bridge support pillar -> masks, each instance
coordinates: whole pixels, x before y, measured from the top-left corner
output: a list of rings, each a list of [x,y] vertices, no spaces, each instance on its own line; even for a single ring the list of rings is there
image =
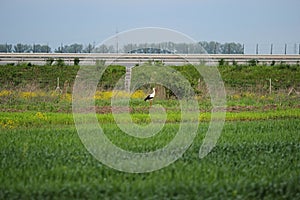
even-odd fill
[[[124,87],[125,85],[125,90],[128,92],[130,92],[131,75],[131,73],[133,66],[128,67],[127,65],[126,67],[125,82]]]

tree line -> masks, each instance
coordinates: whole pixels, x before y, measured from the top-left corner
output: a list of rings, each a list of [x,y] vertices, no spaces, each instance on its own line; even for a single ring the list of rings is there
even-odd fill
[[[90,53],[94,50],[94,46],[90,44],[85,47],[81,44],[73,43],[75,44],[67,45],[62,45],[59,47],[53,50],[52,49],[49,45],[41,44],[34,44],[32,45],[19,43],[15,45],[9,44],[0,44],[0,52],[3,53],[54,53]]]
[[[221,43],[212,41],[210,42],[202,41],[202,42],[190,44],[184,43],[177,43],[169,42],[155,43],[133,44],[128,44],[119,47],[117,43],[114,45],[107,45],[103,44],[99,46],[95,46],[95,44],[91,44],[85,45],[76,43],[68,45],[64,45],[62,44],[54,50],[47,44],[32,44],[34,45],[18,43],[14,45],[10,44],[0,44],[0,52],[3,53],[67,53],[124,53],[133,52],[138,49],[148,49],[150,48],[167,50],[167,52],[182,54],[204,53],[213,54],[244,54],[244,46],[239,43]]]

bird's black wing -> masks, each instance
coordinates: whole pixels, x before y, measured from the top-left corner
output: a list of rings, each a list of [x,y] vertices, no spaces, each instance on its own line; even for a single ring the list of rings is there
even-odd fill
[[[149,94],[144,100],[145,101],[149,100],[150,99],[151,99]]]

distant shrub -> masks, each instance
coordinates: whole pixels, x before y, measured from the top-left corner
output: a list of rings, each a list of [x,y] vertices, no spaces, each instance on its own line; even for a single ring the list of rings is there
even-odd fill
[[[219,66],[224,66],[225,65],[225,61],[223,57],[221,60],[220,58],[219,62],[218,60]]]
[[[46,61],[46,65],[52,66],[51,65],[53,64],[54,60],[54,58],[50,57],[52,58],[48,58]]]
[[[257,66],[259,62],[257,59],[252,59],[248,61],[249,66]]]
[[[279,65],[279,69],[290,69],[290,65],[288,64],[285,63],[287,62],[281,61]]]
[[[273,60],[270,65],[273,66],[275,66],[276,62]]]
[[[74,65],[77,66],[79,65],[80,59],[76,57],[75,59],[74,57]]]
[[[233,60],[232,63],[233,66],[237,66],[237,61]]]

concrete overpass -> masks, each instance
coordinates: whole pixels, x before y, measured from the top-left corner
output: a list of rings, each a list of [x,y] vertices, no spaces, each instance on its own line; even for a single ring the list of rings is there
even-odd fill
[[[97,60],[105,60],[108,65],[112,63],[122,65],[129,67],[149,61],[158,61],[162,62],[166,65],[182,65],[187,63],[196,64],[203,62],[211,64],[217,64],[222,59],[230,64],[234,62],[238,64],[247,64],[251,60],[256,60],[260,63],[264,63],[269,64],[273,62],[279,63],[282,62],[289,64],[300,64],[300,55],[254,55],[232,54],[127,54],[105,53],[106,54],[98,53],[87,54],[81,53],[76,54],[72,53],[0,53],[0,65],[11,63],[17,64],[18,63],[29,63],[39,65],[43,65],[50,59],[56,60],[60,59],[64,60],[65,64],[69,65],[73,65],[75,57],[80,60],[80,65],[90,65],[95,64]]]

